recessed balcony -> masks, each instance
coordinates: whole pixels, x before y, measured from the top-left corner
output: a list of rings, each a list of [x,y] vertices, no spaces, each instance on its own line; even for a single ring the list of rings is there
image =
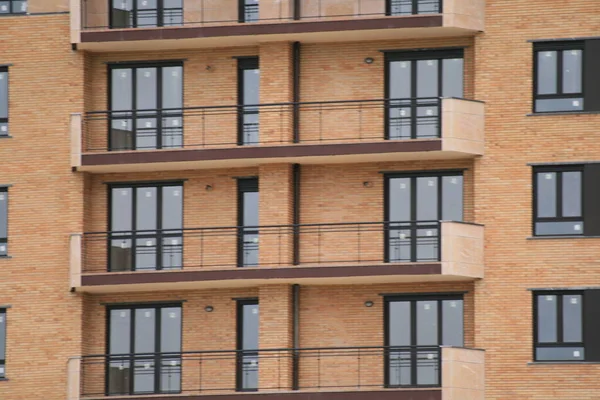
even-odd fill
[[[141,2],[129,0],[71,0],[71,41],[80,49],[92,51],[159,50],[163,49],[237,46],[252,45],[267,41],[287,41],[320,42],[399,39],[432,37],[471,36],[484,30],[485,0],[270,0],[236,0],[172,0],[168,2],[153,1]]]
[[[179,353],[93,355],[69,359],[69,400],[120,398],[133,400],[145,398],[178,399],[230,400],[242,395],[248,398],[262,399],[266,396],[286,400],[314,400],[317,392],[322,400],[362,400],[370,398],[404,400],[483,400],[485,358],[482,350],[439,346],[354,347],[277,349],[243,351],[190,351]]]
[[[310,164],[453,159],[467,159],[482,155],[484,151],[484,104],[477,101],[454,98],[420,98],[414,99],[367,100],[268,104],[249,106],[188,107],[181,109],[103,111],[72,115],[71,125],[72,167],[76,170],[96,173],[150,171],[242,167],[273,163],[289,163]]]
[[[71,235],[71,288],[77,291],[97,293],[154,290],[196,289],[226,287],[249,287],[271,283],[335,284],[437,281],[467,281],[483,278],[484,272],[483,258],[484,226],[460,222],[440,221],[419,221],[415,222],[386,222],[203,228],[162,231],[109,232],[77,234]]]

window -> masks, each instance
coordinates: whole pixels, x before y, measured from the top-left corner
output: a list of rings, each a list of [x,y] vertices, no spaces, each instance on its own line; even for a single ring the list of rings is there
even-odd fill
[[[110,254],[108,271],[170,270],[183,268],[183,235],[182,231],[183,221],[183,188],[181,182],[162,182],[164,183],[114,184],[109,188],[110,197],[109,242]]]
[[[239,0],[239,8],[240,6],[239,15],[239,22],[255,22],[259,20],[259,0]]]
[[[259,222],[259,187],[258,179],[254,178],[238,179],[238,224],[239,228],[238,241],[238,267],[259,266],[259,232],[258,228]]]
[[[168,26],[178,26],[183,24],[183,0],[112,0],[110,28],[144,28]]]
[[[0,67],[0,136],[9,136],[8,125],[8,119],[9,115],[8,108],[8,69],[5,67]]]
[[[237,357],[236,385],[237,391],[253,391],[258,390],[259,355],[257,351],[259,344],[259,304],[257,299],[250,299],[246,300],[237,300],[237,350],[239,350]]]
[[[259,95],[260,81],[259,59],[255,57],[249,57],[238,59],[238,104],[241,105],[238,117],[238,145],[254,145],[259,144],[259,109],[258,105],[260,101]]]
[[[8,255],[8,192],[7,188],[0,188],[0,257],[4,257]]]
[[[110,107],[109,150],[125,150],[179,148],[183,146],[183,67],[181,62],[164,62],[157,64],[148,64],[114,65],[110,66],[109,84],[110,90]]]
[[[549,235],[584,235],[583,208],[583,167],[579,166],[568,167],[562,166],[560,167],[539,167],[534,170],[534,213],[535,217],[534,226],[535,234],[540,236]]]
[[[440,97],[463,97],[464,62],[462,49],[455,50],[390,52],[386,54],[386,77],[385,98],[389,99],[386,109],[386,117],[385,138],[392,140],[439,138],[441,133],[440,115]]]
[[[390,349],[386,357],[386,385],[390,387],[419,386],[436,386],[440,384],[440,362],[439,345],[464,347],[464,303],[462,295],[449,294],[442,296],[401,296],[385,297],[385,346]]]
[[[108,357],[106,370],[107,390],[107,395],[120,395],[170,393],[181,393],[182,308],[181,304],[154,305],[118,306],[108,308]]]
[[[440,220],[463,221],[463,177],[461,171],[448,171],[446,172],[428,172],[408,174],[390,174],[386,176],[385,191],[386,195],[385,219],[386,223],[385,232],[387,245],[385,259],[389,262],[406,262],[439,261],[440,241]]]
[[[551,360],[556,361],[585,360],[585,350],[583,342],[583,302],[584,297],[582,292],[539,292],[534,295],[535,327],[535,359],[539,361]]]
[[[6,378],[6,336],[7,328],[6,309],[0,309],[0,378]]]
[[[0,15],[5,14],[25,14],[27,11],[27,0],[0,0]]]
[[[432,13],[441,13],[441,0],[387,0],[386,5],[387,9],[386,14],[395,16],[400,15],[431,14]]]
[[[583,68],[584,42],[554,42],[552,43],[536,43],[534,47],[535,83],[535,112],[572,111],[579,111],[584,110],[583,85]]]

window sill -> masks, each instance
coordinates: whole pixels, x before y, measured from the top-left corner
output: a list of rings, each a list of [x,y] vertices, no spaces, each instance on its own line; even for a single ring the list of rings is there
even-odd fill
[[[596,239],[600,238],[600,236],[595,236],[573,235],[558,235],[556,236],[532,236],[525,238],[528,240],[541,240],[560,239]]]
[[[600,364],[600,361],[536,361],[532,362],[528,362],[527,365],[556,365],[573,364],[578,365],[585,364],[589,364],[593,365],[596,364]]]
[[[14,136],[6,135],[0,135],[0,139],[12,139],[13,137]]]
[[[600,111],[557,111],[555,112],[537,112],[526,114],[527,117],[549,116],[573,115],[577,115],[584,114],[582,115],[595,114],[600,114]]]
[[[9,379],[7,378],[0,378],[0,382],[5,381],[9,381]]]
[[[5,255],[7,256],[0,256],[0,260],[3,259],[12,259],[13,257],[9,255]]]

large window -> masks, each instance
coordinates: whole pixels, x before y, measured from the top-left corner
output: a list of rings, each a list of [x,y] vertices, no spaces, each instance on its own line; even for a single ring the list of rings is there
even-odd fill
[[[164,62],[157,64],[122,64],[110,66],[110,107],[109,150],[124,150],[178,148],[183,146],[183,67],[181,62]]]
[[[6,338],[7,328],[6,309],[0,309],[0,378],[5,378],[6,374]]]
[[[183,220],[183,188],[181,182],[160,182],[162,183],[114,184],[110,186],[110,233],[109,242],[110,248],[109,271],[166,270],[181,269],[183,265],[183,234],[182,230]]]
[[[8,192],[7,188],[0,188],[0,257],[7,256],[8,254]]]
[[[181,377],[182,315],[181,304],[173,304],[155,305],[117,306],[108,308],[108,354],[106,377],[107,381],[107,395],[120,395],[170,393],[181,393]]]
[[[549,360],[557,361],[568,360],[585,360],[585,351],[583,341],[583,292],[536,292],[534,305],[536,326],[535,339],[535,359],[540,361]]]
[[[440,243],[440,220],[463,221],[463,179],[462,172],[454,171],[446,172],[429,172],[406,174],[390,174],[386,176],[386,212],[385,216],[386,226],[385,232],[387,240],[385,259],[391,262],[439,261]]]
[[[110,19],[110,28],[134,28],[138,27],[145,28],[168,26],[177,26],[183,24],[183,0],[112,0]]]
[[[463,97],[463,78],[464,74],[463,49],[456,50],[409,52],[394,52],[386,53],[386,81],[385,96],[388,100],[386,124],[386,139],[414,139],[439,138],[441,133],[440,115],[440,97]]]
[[[0,0],[0,15],[5,14],[25,14],[27,11],[27,0]]]
[[[551,43],[536,43],[534,49],[535,81],[535,112],[578,111],[584,110],[583,85],[583,66],[584,42],[553,42]]]
[[[9,101],[8,92],[8,69],[5,67],[0,67],[0,136],[8,136],[9,132],[8,128],[9,108],[8,99]]]
[[[390,387],[419,386],[436,386],[440,384],[440,362],[439,345],[464,347],[464,308],[462,295],[449,294],[444,296],[408,296],[386,297],[385,308],[385,344],[389,350],[386,355],[386,385]]]

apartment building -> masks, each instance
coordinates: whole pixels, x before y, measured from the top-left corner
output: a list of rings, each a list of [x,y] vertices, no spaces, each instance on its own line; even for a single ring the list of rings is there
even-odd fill
[[[600,320],[599,213],[600,143],[597,131],[600,106],[600,3],[596,0],[119,0],[0,0],[0,337],[0,399],[322,400],[396,399],[401,400],[600,399]]]

